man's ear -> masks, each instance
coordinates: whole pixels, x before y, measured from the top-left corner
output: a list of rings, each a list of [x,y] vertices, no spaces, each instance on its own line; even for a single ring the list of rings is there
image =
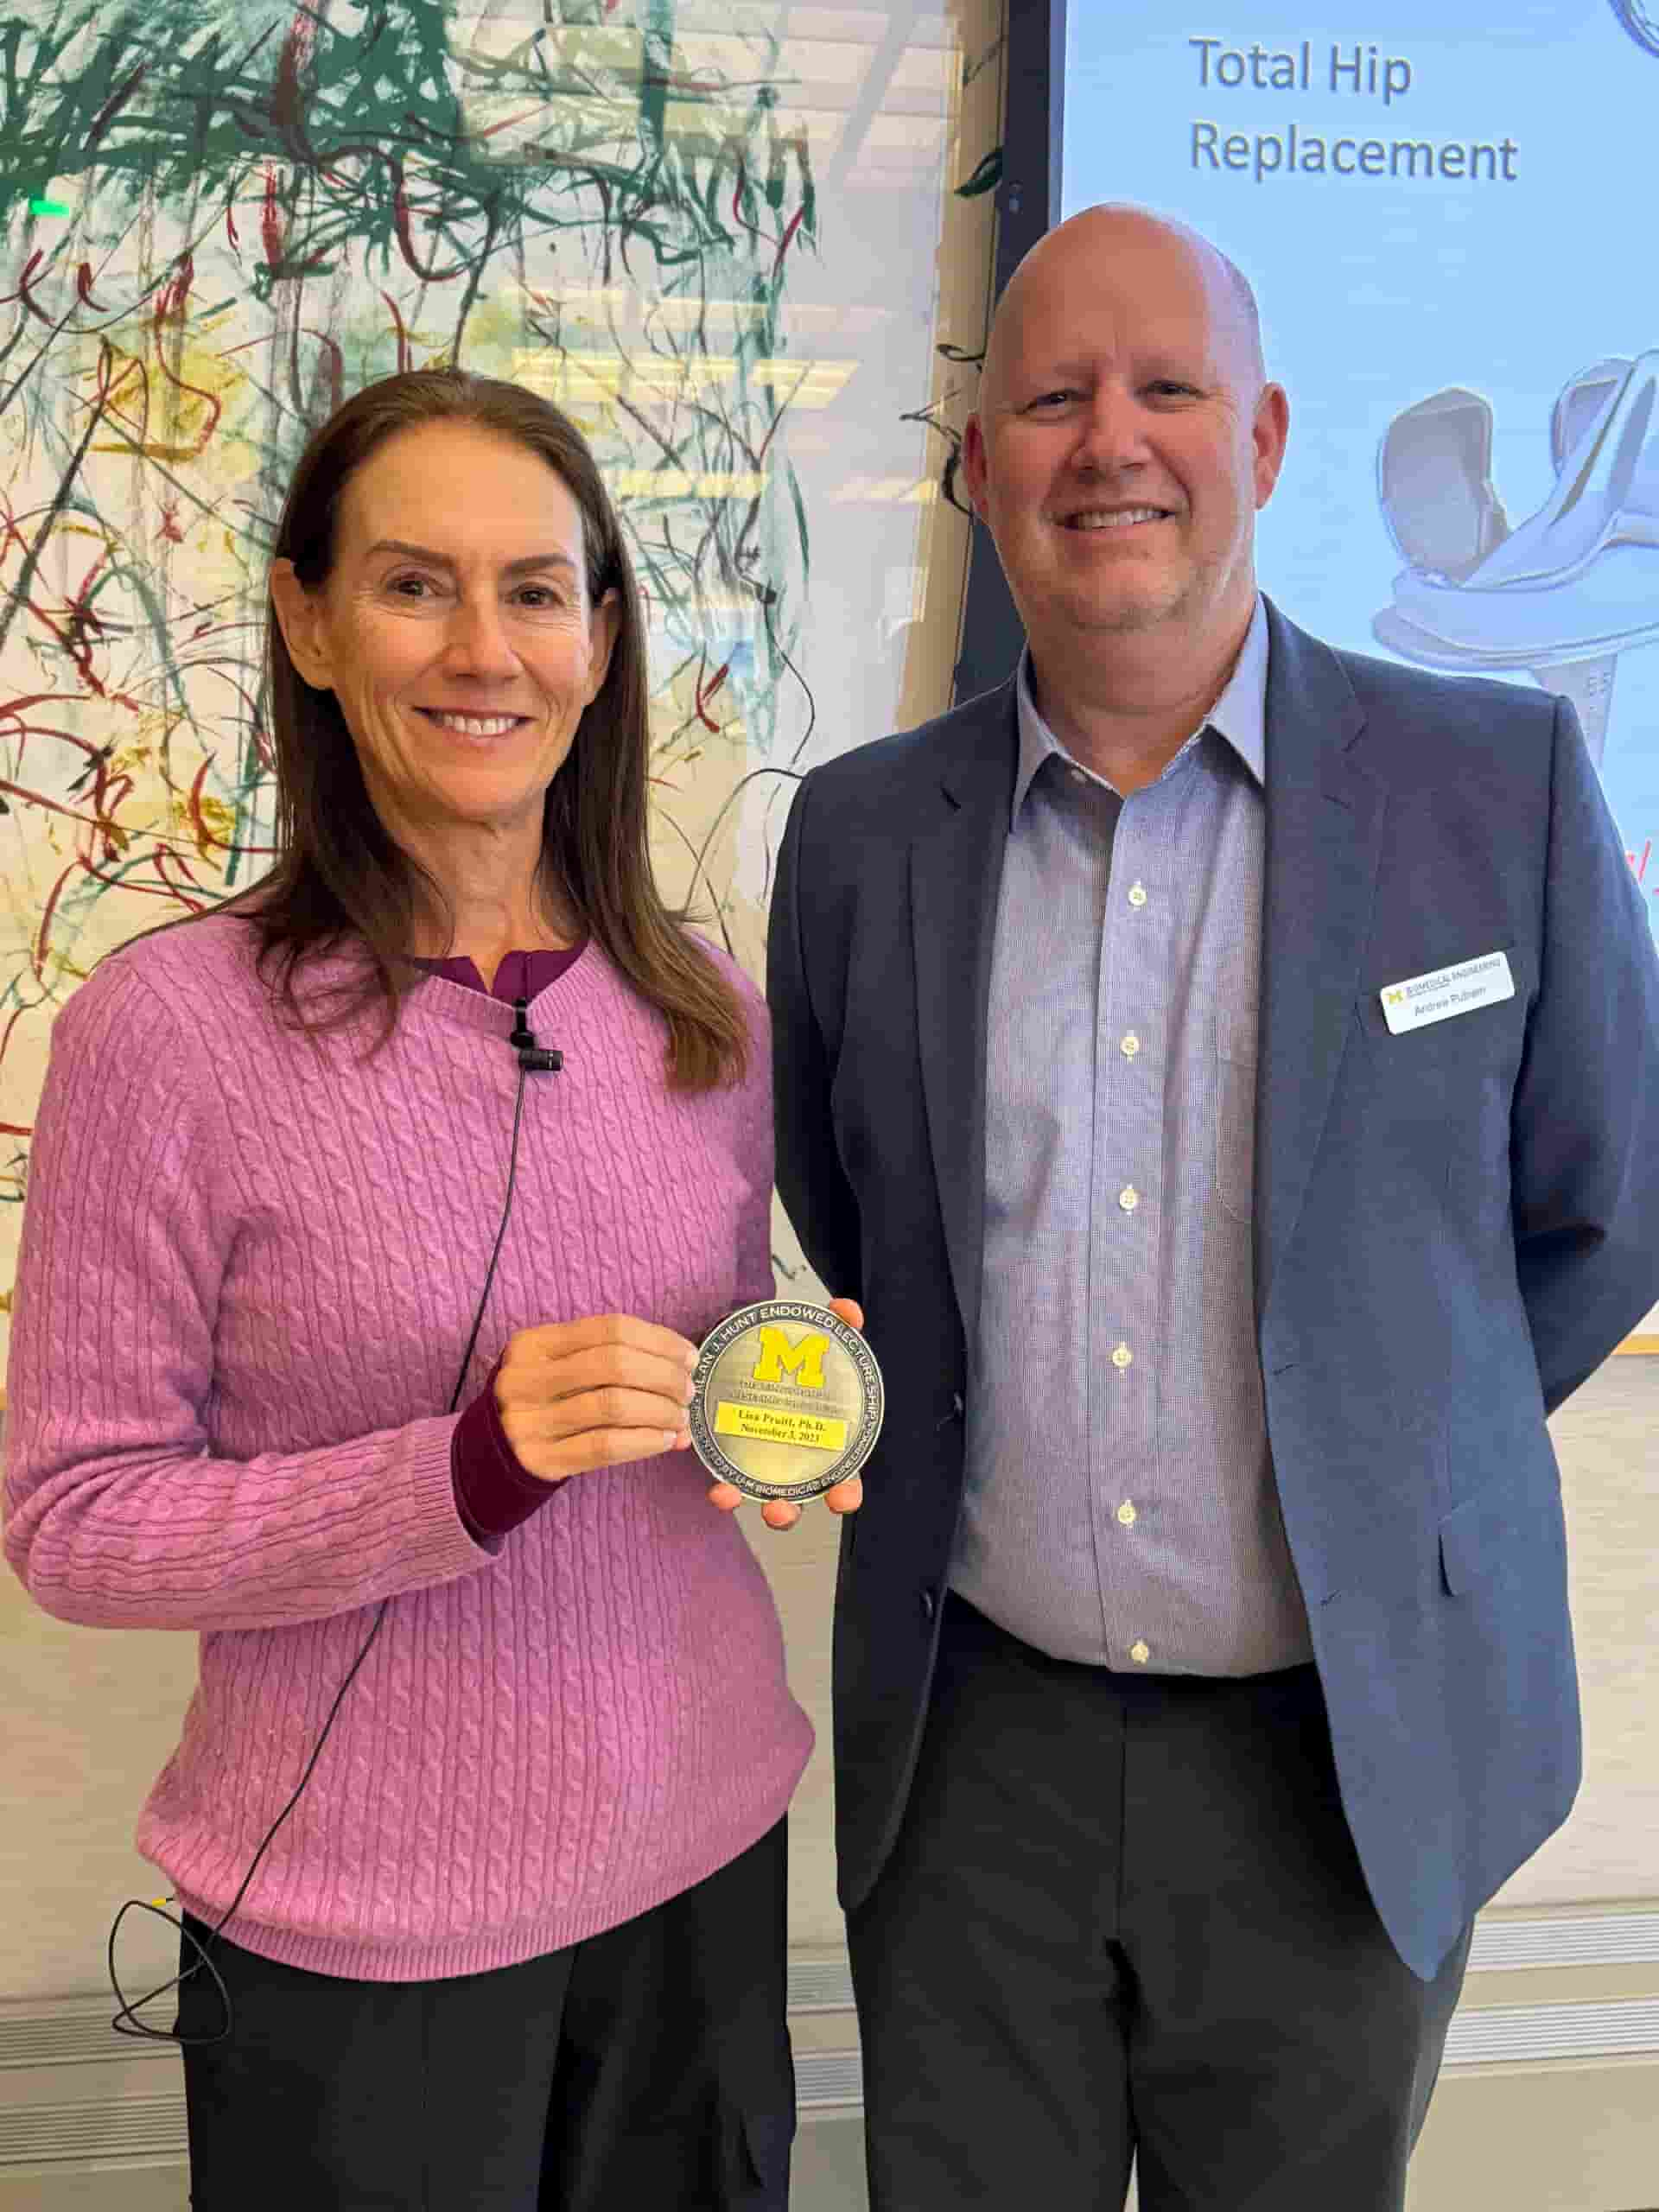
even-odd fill
[[[320,600],[302,584],[290,559],[283,558],[272,563],[269,582],[271,601],[291,661],[302,679],[315,690],[333,689],[331,664],[323,641]]]
[[[987,520],[984,497],[987,477],[987,467],[983,431],[977,411],[969,415],[964,426],[961,454],[961,474],[974,512],[982,522]]]
[[[1257,402],[1252,429],[1255,505],[1258,510],[1265,506],[1272,495],[1282,466],[1288,436],[1289,418],[1287,397],[1282,387],[1271,382],[1265,386]]]

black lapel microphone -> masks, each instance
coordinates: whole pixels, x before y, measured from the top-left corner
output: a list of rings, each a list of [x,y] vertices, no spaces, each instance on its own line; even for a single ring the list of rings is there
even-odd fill
[[[507,1041],[516,1052],[520,1068],[526,1073],[556,1072],[563,1069],[563,1055],[558,1050],[541,1048],[527,1021],[527,1001],[520,996],[513,1001],[516,1021]]]

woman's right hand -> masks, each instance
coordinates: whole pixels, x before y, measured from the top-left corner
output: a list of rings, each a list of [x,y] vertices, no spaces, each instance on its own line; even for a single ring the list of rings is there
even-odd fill
[[[613,1314],[523,1329],[511,1337],[493,1381],[496,1402],[505,1439],[525,1471],[548,1482],[690,1446],[686,1414],[698,1351],[684,1337],[632,1316]]]

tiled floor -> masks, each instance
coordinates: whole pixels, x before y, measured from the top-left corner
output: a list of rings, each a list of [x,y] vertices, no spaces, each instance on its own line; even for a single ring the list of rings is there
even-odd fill
[[[175,2168],[34,2181],[0,2182],[0,2212],[187,2212],[188,2195],[182,2171]],[[861,2123],[856,2113],[811,2120],[802,2126],[798,2139],[791,2197],[791,2212],[868,2212],[862,2167]],[[1133,2187],[1124,2212],[1135,2212]]]
[[[791,2171],[791,2212],[868,2212],[868,2196],[865,2185],[861,2116],[856,2113],[820,2117],[804,2121],[798,2128]]]
[[[188,2182],[183,2168],[173,2165],[161,2168],[128,2168],[89,2174],[54,2174],[51,2177],[23,2176],[0,2179],[0,2212],[188,2212]]]

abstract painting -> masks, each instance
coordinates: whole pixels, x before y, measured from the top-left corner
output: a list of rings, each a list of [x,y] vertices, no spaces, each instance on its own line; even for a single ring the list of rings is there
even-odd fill
[[[271,859],[270,750],[258,670],[266,561],[286,482],[308,434],[348,392],[392,370],[450,361],[524,381],[558,401],[587,431],[624,513],[652,626],[655,850],[665,879],[753,968],[787,785],[814,759],[887,727],[904,679],[902,643],[918,620],[938,502],[942,241],[954,218],[978,221],[995,137],[964,149],[963,117],[996,111],[995,11],[700,5],[700,0],[507,0],[465,10],[439,0],[26,0],[0,17],[0,1293],[8,1300],[31,1124],[53,1015],[102,955],[143,927],[210,906],[257,878]]]

